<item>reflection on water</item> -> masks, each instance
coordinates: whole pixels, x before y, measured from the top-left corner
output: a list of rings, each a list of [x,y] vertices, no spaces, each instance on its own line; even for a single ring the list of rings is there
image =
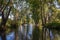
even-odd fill
[[[32,35],[33,27],[31,23],[29,26],[29,30],[27,35],[28,39],[31,39]]]
[[[6,36],[7,40],[14,40],[15,37],[14,32],[10,32],[12,33],[8,33],[10,34]]]
[[[1,36],[0,39],[1,40]]]
[[[9,40],[14,40],[15,37],[14,32],[9,33],[7,36],[6,34],[6,39]],[[1,38],[0,36],[0,40],[3,40]]]
[[[51,40],[53,40],[54,37],[52,31],[50,31],[50,34]]]
[[[46,37],[47,36],[49,36],[49,33],[50,33],[50,39],[51,40],[60,40],[60,34],[57,32],[59,31],[55,32],[57,30],[54,31],[50,30],[50,32],[49,32],[49,29],[47,29]],[[47,38],[48,38],[49,37],[47,37]]]
[[[26,33],[23,26],[20,26],[22,27],[18,29],[19,39],[20,40],[21,40],[22,36],[24,39],[25,40],[26,38]],[[15,40],[15,34],[16,33],[13,32],[9,33],[7,36],[6,34],[6,39],[9,40]],[[29,26],[29,30],[27,34],[28,39],[31,39],[33,28],[31,23]],[[1,36],[0,39],[1,40]]]
[[[27,36],[28,40],[32,39],[31,38],[33,29],[33,25],[31,24],[29,24],[29,26],[25,26],[25,27],[22,25],[21,24],[18,30],[19,39],[21,40],[24,39],[25,40]],[[28,27],[28,29],[26,28]],[[28,32],[26,31],[28,30]],[[25,29],[27,30],[24,30]]]
[[[60,35],[58,34],[59,33],[51,30],[50,31],[50,35],[51,38],[49,39],[54,40],[60,40]],[[15,34],[16,33],[13,32],[9,33],[7,36],[6,34],[6,39],[9,40],[15,40]],[[29,32],[27,34],[28,40],[30,40],[32,35],[33,27],[31,23],[29,26]],[[18,30],[20,39],[18,40],[20,40],[23,34],[22,29],[23,31],[23,26],[21,31],[21,28],[19,32]],[[49,36],[49,29],[47,29],[46,36],[48,36]],[[3,40],[1,38],[0,36],[0,40]],[[24,36],[25,38],[27,37],[25,36]],[[55,33],[54,34],[54,32],[55,32]],[[47,37],[47,38],[48,38],[49,37]],[[24,40],[25,40],[25,39],[24,38]]]

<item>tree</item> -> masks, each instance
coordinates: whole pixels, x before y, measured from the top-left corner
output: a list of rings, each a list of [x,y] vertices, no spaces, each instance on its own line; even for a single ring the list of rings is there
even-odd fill
[[[14,2],[15,3],[14,5],[15,5],[14,7],[15,9],[14,9],[15,11],[14,11],[14,21],[16,21],[17,22],[18,20],[21,21],[22,20],[22,22],[24,22],[24,20],[26,20],[26,16],[27,16],[27,9],[29,8],[27,6],[28,4],[26,3],[26,1],[23,0],[18,0],[18,1],[16,0],[16,2]],[[17,31],[14,33],[17,34]],[[16,14],[18,14],[18,18]],[[18,29],[15,29],[18,30]],[[24,33],[23,33],[24,36]],[[16,5],[17,5],[17,6]],[[17,10],[17,11],[16,11]],[[17,19],[16,18],[17,18]],[[19,19],[18,19],[19,18]],[[20,25],[19,25],[20,26]],[[18,28],[18,27],[17,28]],[[25,30],[24,31],[25,31]],[[16,38],[17,38],[17,37]]]
[[[38,24],[39,23],[40,15],[39,11],[40,5],[40,1],[38,0],[27,0],[27,2],[29,2],[31,7],[32,15],[32,19],[33,19],[35,23],[35,27],[33,31],[33,33],[32,40],[39,40],[40,32]],[[37,35],[37,39],[36,37]],[[37,31],[38,31],[38,32],[37,33]]]
[[[56,20],[57,14],[59,10],[58,8],[57,10],[56,4],[53,3],[57,0],[28,0],[26,1],[30,4],[32,13],[32,18],[34,19],[35,25],[36,26],[39,22],[41,16],[42,26],[43,26],[42,29],[42,35],[46,26],[44,25],[46,24]],[[46,40],[46,38],[44,38],[43,39],[43,34],[42,36],[42,40]],[[46,37],[46,30],[45,32],[45,37]],[[50,34],[49,33],[49,35],[50,35]]]
[[[2,40],[6,40],[6,32],[5,34],[6,30],[6,23],[8,19],[8,17],[12,8],[12,4],[11,6],[12,1],[10,0],[8,2],[4,0],[1,0],[0,3],[0,11],[2,18],[2,20],[0,26],[0,34],[2,38]]]

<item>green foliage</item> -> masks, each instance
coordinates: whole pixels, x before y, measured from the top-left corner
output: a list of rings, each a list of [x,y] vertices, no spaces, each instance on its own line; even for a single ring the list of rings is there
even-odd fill
[[[60,28],[60,23],[56,22],[54,22],[46,24],[46,27],[50,29],[58,30],[59,32]]]
[[[38,23],[40,18],[39,13],[35,11],[36,12],[32,13],[32,18],[34,19],[35,23]]]
[[[32,18],[34,19],[35,23],[38,23],[40,18],[39,11],[38,10],[40,7],[40,2],[41,4],[40,0],[27,0],[30,4],[32,12]]]
[[[16,30],[18,27],[18,20],[16,23],[14,20],[8,19],[7,24],[6,22],[6,26],[7,30],[6,30],[8,34],[8,31],[12,30]]]
[[[12,30],[16,30],[18,27],[18,23],[14,21],[13,20],[13,24],[12,22],[10,27]]]
[[[58,19],[60,19],[60,13],[58,13],[57,16]]]
[[[30,2],[32,7],[35,8],[39,8],[40,2],[39,0],[34,0]]]

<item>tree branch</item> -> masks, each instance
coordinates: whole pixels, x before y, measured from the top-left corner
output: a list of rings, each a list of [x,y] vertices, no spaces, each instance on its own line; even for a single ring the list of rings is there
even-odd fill
[[[12,8],[13,7],[10,7],[9,12],[7,14],[6,19],[7,19],[9,15]]]
[[[10,0],[9,1],[4,8],[1,8],[2,16],[2,20],[4,20],[4,11],[8,5],[10,1]]]
[[[1,12],[3,0],[1,0],[0,6],[0,10]]]
[[[3,17],[2,19],[1,26],[6,24],[6,23],[8,19],[8,17],[10,13],[12,7],[10,7],[9,11],[6,18]],[[4,14],[3,13],[3,15],[4,15]]]
[[[10,1],[10,0],[9,1],[6,5],[6,6],[1,8],[1,9],[3,12],[8,5],[9,5]]]
[[[3,0],[1,0],[0,7],[2,6]]]

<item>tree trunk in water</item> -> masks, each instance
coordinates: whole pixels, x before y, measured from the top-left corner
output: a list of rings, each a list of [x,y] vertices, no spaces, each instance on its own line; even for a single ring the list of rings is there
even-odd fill
[[[44,26],[42,29],[42,40],[44,40],[43,34],[44,30]]]
[[[4,31],[1,36],[2,40],[6,40],[6,33]]]
[[[6,29],[4,25],[1,25],[0,33],[2,40],[6,40]]]
[[[35,24],[35,27],[33,31],[33,35],[32,40],[39,40],[40,38],[40,30],[38,24]]]
[[[18,33],[19,32],[15,31],[15,40],[18,40]]]
[[[18,40],[18,27],[17,23],[14,23],[13,26],[15,28],[14,32],[15,30],[15,40]]]
[[[47,29],[45,27],[45,40],[46,40],[46,31]]]

